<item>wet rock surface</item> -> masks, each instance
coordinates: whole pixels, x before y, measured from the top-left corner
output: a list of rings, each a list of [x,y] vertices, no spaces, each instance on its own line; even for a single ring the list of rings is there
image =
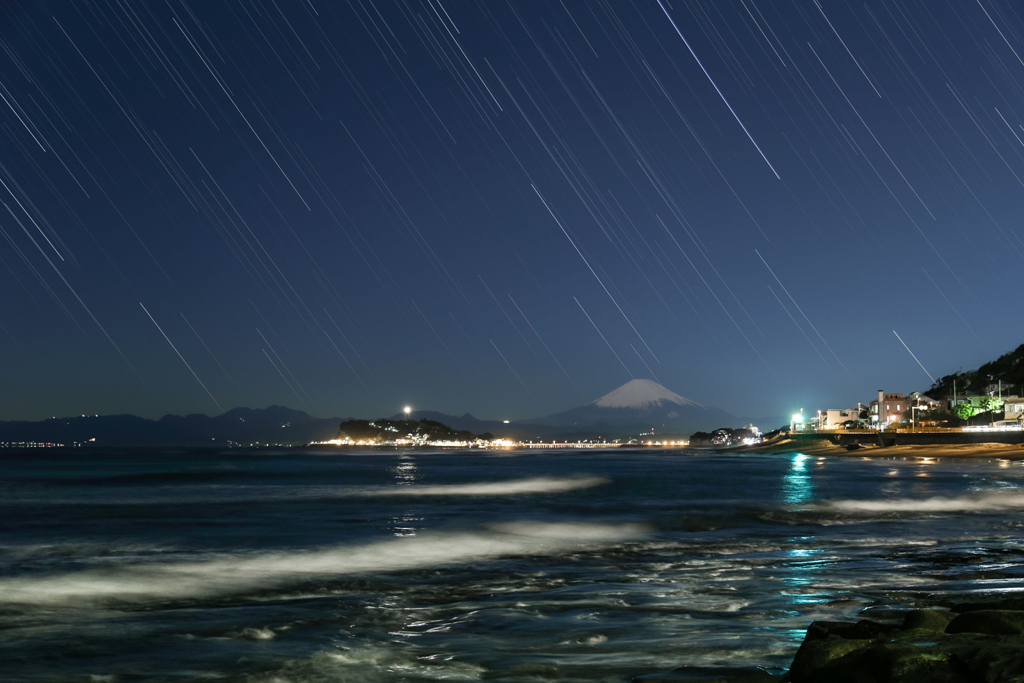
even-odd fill
[[[1024,683],[1024,598],[1013,597],[947,605],[934,609],[918,609],[903,613],[902,621],[878,621],[863,619],[856,622],[812,621],[788,672],[780,675],[758,667],[740,668],[681,667],[667,672],[636,677],[632,683],[665,683],[686,681],[693,683],[783,683]]]
[[[975,609],[971,606],[959,606],[960,612],[925,609],[910,611],[900,625],[886,624],[864,620],[854,623],[834,622],[813,622],[784,680],[793,683],[1024,683],[1024,610]]]

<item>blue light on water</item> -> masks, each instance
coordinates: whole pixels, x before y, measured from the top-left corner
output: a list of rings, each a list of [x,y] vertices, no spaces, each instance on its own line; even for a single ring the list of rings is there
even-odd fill
[[[808,456],[797,453],[792,456],[788,473],[783,477],[782,498],[783,502],[789,505],[799,505],[810,501],[814,494],[814,486],[812,478],[807,469]]]
[[[814,535],[790,539],[796,545],[785,551],[787,569],[789,573],[781,582],[788,588],[783,592],[793,605],[812,604],[829,600],[829,596],[815,587],[820,568],[830,563],[818,557],[823,551],[816,546]],[[815,493],[814,481],[808,467],[809,456],[797,453],[791,457],[788,471],[783,477],[781,495],[782,502],[790,506],[797,506],[806,504],[813,500]]]

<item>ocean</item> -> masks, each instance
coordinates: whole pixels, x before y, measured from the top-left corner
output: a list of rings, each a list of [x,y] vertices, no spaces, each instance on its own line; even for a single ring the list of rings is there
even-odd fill
[[[375,451],[349,454],[327,449],[202,450],[198,449],[0,450],[0,680],[81,682],[216,681],[263,683],[413,681],[618,682],[679,667],[787,667],[811,620],[893,614],[926,597],[1024,590],[1024,463],[1009,460],[820,458],[800,454],[732,455],[703,451]]]

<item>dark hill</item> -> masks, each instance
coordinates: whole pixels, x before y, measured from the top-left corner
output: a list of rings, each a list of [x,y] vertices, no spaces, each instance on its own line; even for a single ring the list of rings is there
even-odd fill
[[[457,430],[438,421],[424,419],[418,420],[399,420],[381,419],[372,421],[362,420],[349,420],[341,423],[337,438],[358,441],[391,441],[404,438],[424,439],[430,441],[472,441],[476,436],[473,432],[466,430]]]
[[[296,444],[332,438],[336,433],[339,420],[335,418],[315,418],[302,411],[275,405],[264,409],[236,408],[214,417],[198,414],[184,416],[168,415],[158,420],[162,424],[172,427],[189,441],[230,441],[247,444],[255,442]]]
[[[969,394],[980,395],[997,391],[1001,381],[1003,395],[1024,395],[1024,343],[1012,351],[982,365],[977,369],[964,372],[959,371],[939,378],[925,393],[936,400],[941,400],[952,397],[955,383],[956,392],[961,395]]]
[[[458,416],[449,415],[434,411],[415,411],[409,414],[412,419],[425,419],[437,421],[459,430],[467,430],[476,434],[489,433],[498,438],[503,438],[527,440],[532,439],[537,440],[560,435],[567,431],[563,428],[529,423],[517,422],[506,423],[502,421],[488,420],[481,420],[468,413]],[[405,415],[397,414],[389,418],[393,420],[403,420]]]
[[[37,422],[0,422],[0,442],[87,443],[97,446],[165,446],[250,444],[254,443],[296,445],[335,437],[341,418],[318,419],[303,412],[279,406],[263,409],[237,408],[215,417],[198,414],[184,416],[168,415],[156,421],[131,415],[56,418]]]

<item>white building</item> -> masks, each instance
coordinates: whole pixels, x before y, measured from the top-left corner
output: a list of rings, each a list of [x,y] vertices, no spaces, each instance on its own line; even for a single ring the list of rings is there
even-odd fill
[[[859,417],[859,410],[851,408],[845,409],[830,409],[819,412],[819,424],[818,428],[821,430],[840,430],[845,428],[845,423],[851,421],[856,422]]]

